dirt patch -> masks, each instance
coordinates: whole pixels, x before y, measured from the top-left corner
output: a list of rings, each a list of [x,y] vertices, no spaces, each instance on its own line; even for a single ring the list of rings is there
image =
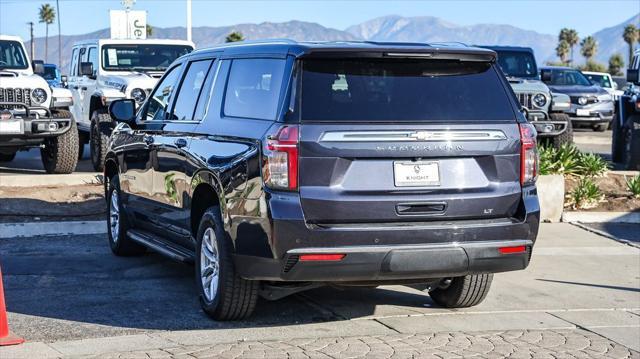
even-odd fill
[[[629,212],[640,211],[640,198],[636,198],[628,191],[625,176],[623,175],[609,173],[604,176],[593,179],[603,193],[604,197],[595,208],[583,209],[579,211],[586,211],[599,212],[603,211],[620,212]],[[565,194],[570,194],[577,185],[579,179],[570,177],[565,177]]]
[[[99,184],[88,184],[84,185],[56,186],[34,188],[30,187],[0,187],[0,221],[7,222],[38,221],[36,220],[48,221],[105,219],[106,209],[103,186]]]

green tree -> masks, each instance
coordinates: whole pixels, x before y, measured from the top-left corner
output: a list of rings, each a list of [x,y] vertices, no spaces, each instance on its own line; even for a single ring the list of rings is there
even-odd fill
[[[624,41],[629,45],[629,63],[631,63],[633,57],[634,49],[634,44],[636,41],[640,41],[640,30],[633,24],[629,24],[624,28],[623,37]]]
[[[226,36],[225,42],[229,43],[232,42],[236,42],[243,41],[245,40],[241,32],[237,31],[233,31],[233,32]]]
[[[586,58],[587,62],[591,61],[592,57],[597,53],[598,45],[596,39],[591,36],[587,36],[589,37],[584,38],[581,43],[581,54]]]
[[[153,35],[153,28],[150,24],[146,24],[146,36],[149,37]]]
[[[592,60],[588,60],[585,64],[584,66],[579,67],[580,70],[585,71],[602,72],[606,72],[607,70],[606,66],[605,65]]]
[[[55,11],[49,4],[43,4],[39,9],[39,22],[44,23],[46,27],[45,46],[45,62],[47,61],[48,55],[48,26],[54,22],[56,16]]]
[[[557,55],[560,59],[562,64],[566,64],[567,62],[567,58],[569,54],[570,50],[570,46],[569,45],[565,40],[560,40],[556,49],[556,53]]]
[[[579,40],[578,34],[576,30],[567,28],[562,28],[558,38],[559,42],[566,41],[570,48],[570,62],[573,63],[574,59],[574,46],[578,44]]]
[[[609,63],[608,72],[613,76],[622,75],[621,70],[624,66],[624,62],[622,54],[616,53],[609,58]]]

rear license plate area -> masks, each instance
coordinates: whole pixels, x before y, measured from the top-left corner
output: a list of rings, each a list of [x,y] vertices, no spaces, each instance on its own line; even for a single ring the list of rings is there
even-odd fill
[[[396,187],[413,187],[436,186],[440,186],[440,176],[439,163],[436,161],[396,161],[394,164],[394,183]]]

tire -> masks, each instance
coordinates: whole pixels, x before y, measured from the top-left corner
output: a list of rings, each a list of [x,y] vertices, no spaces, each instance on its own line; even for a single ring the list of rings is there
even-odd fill
[[[108,214],[107,218],[108,234],[108,239],[111,250],[116,256],[136,256],[144,254],[146,250],[145,247],[133,241],[127,237],[126,233],[129,227],[125,210],[122,205],[120,194],[119,177],[116,175],[110,179],[107,197],[107,202]]]
[[[0,162],[9,162],[13,161],[16,155],[16,152],[12,152],[14,153],[0,153]]]
[[[68,174],[73,172],[77,166],[78,158],[78,135],[77,126],[70,112],[65,110],[59,110],[51,114],[55,118],[71,118],[72,120],[70,129],[60,136],[49,138],[44,141],[44,148],[41,149],[41,156],[42,162],[47,173],[52,174]]]
[[[566,131],[557,136],[550,138],[550,144],[556,149],[560,147],[565,144],[569,144],[573,143],[573,129],[572,122],[568,115],[561,113],[551,113],[550,118],[554,121],[566,121],[567,125]]]
[[[612,162],[617,163],[623,162],[624,151],[625,147],[624,142],[625,138],[624,137],[623,129],[620,125],[620,120],[617,114],[612,122],[612,146],[611,150],[612,156]]]
[[[90,139],[89,139],[91,155],[91,161],[94,169],[98,172],[102,172],[104,168],[104,164],[107,151],[109,137],[112,131],[112,122],[110,116],[104,110],[100,109],[101,110],[95,110],[92,114],[91,120]]]
[[[448,286],[444,287],[438,287],[434,289],[429,293],[434,302],[446,308],[461,308],[474,306],[482,302],[488,294],[493,277],[493,274],[481,274],[477,275],[470,275],[452,278]]]
[[[626,127],[624,132],[625,136],[623,158],[625,169],[630,170],[640,170],[640,116],[636,115],[630,117],[627,121]]]
[[[224,229],[220,214],[219,207],[214,206],[207,209],[200,222],[197,237],[195,264],[195,269],[196,284],[202,309],[212,318],[219,321],[238,320],[249,317],[254,310],[257,302],[259,286],[259,282],[242,279],[236,274],[233,261],[231,256],[232,250],[231,242]],[[213,263],[212,276],[209,281],[200,274],[206,269],[212,268],[211,263],[207,258],[217,258],[217,266]],[[216,277],[213,273],[217,273]]]
[[[604,123],[602,124],[598,124],[593,126],[593,130],[596,132],[604,132],[608,129],[609,125],[609,123]]]

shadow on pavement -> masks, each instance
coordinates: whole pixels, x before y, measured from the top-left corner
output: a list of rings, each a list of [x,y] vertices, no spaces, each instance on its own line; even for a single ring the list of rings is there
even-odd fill
[[[619,290],[636,292],[640,292],[640,288],[624,287],[618,286],[614,286],[598,284],[586,283],[567,281],[554,280],[546,279],[537,279],[535,280],[546,282],[550,282],[562,284],[567,284],[583,286],[594,287],[599,288]]]
[[[4,276],[6,301],[10,312],[28,315],[12,322],[15,332],[22,334],[30,331],[29,340],[56,338],[55,328],[66,328],[65,336],[85,337],[86,333],[72,334],[85,324],[97,324],[100,331],[95,336],[115,335],[124,328],[165,330],[258,327],[331,321],[355,318],[373,314],[377,305],[385,304],[412,307],[422,307],[431,302],[427,295],[404,293],[381,289],[353,288],[321,288],[273,302],[260,300],[254,314],[249,320],[237,322],[217,322],[210,319],[201,311],[196,294],[193,267],[171,261],[153,253],[138,257],[117,257],[111,254],[105,235],[36,238],[2,241],[0,248],[0,259]],[[338,311],[324,309],[326,301],[332,301],[331,306],[337,305]],[[50,319],[62,319],[55,325],[51,325]]]

